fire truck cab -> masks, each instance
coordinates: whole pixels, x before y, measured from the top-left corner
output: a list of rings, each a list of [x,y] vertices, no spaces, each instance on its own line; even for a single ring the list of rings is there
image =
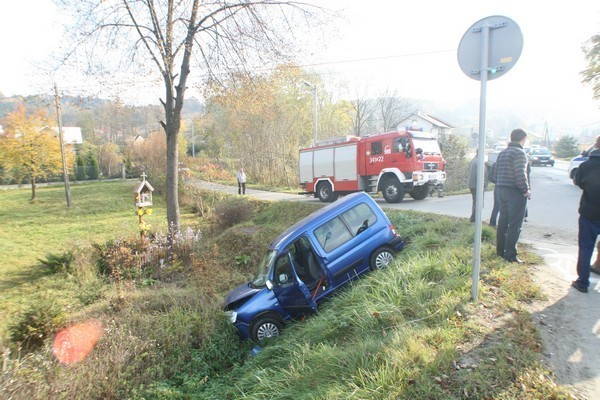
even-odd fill
[[[299,164],[300,185],[305,189],[305,194],[312,194],[324,202],[336,201],[338,196],[358,191],[373,193],[381,192],[387,202],[397,203],[402,201],[407,192],[415,200],[425,199],[435,187],[440,188],[445,181],[444,162],[438,142],[434,134],[420,131],[406,130],[359,137],[346,137],[319,142],[316,146],[300,149]]]

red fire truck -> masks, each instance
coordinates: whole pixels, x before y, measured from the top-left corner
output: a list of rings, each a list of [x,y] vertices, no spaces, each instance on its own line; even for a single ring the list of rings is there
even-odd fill
[[[440,189],[445,181],[444,162],[438,142],[434,134],[420,131],[406,130],[359,137],[346,137],[319,142],[316,146],[301,149],[299,156],[299,167],[300,185],[305,189],[304,194],[313,194],[325,203],[337,200],[338,196],[358,191],[373,193],[381,192],[388,203],[397,203],[402,201],[407,192],[415,200],[425,199],[433,189]]]

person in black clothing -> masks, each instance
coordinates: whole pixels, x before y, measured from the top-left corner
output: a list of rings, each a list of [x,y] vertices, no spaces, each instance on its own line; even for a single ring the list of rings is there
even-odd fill
[[[493,205],[491,214],[490,219],[489,226],[496,229],[498,217],[500,201],[499,198],[499,191],[498,187],[495,183],[495,163],[493,163],[489,170],[489,181],[494,183],[493,196]]]
[[[478,150],[476,150],[476,154],[473,159],[469,162],[468,169],[468,176],[467,181],[472,197],[472,207],[470,219],[470,222],[475,222],[476,197],[477,185],[477,176]],[[488,185],[488,175],[487,171],[488,169],[487,165],[484,165],[484,191]]]
[[[530,188],[527,177],[527,157],[523,149],[528,134],[522,129],[516,129],[511,132],[509,145],[499,155],[494,170],[494,179],[496,183],[500,205],[500,213],[497,228],[497,239],[496,246],[497,254],[510,262],[522,263],[517,256],[517,244],[525,214],[527,200],[531,198]]]
[[[600,136],[597,136],[594,150],[590,152],[588,160],[579,165],[573,182],[583,190],[580,202],[579,211],[579,228],[578,243],[579,249],[578,253],[577,272],[578,276],[577,280],[572,282],[572,286],[579,291],[584,293],[588,292],[591,262],[596,240],[600,233]]]

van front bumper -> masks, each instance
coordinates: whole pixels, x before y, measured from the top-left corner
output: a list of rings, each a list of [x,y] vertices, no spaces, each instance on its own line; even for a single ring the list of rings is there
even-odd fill
[[[234,325],[237,329],[239,335],[241,339],[245,340],[250,338],[250,333],[249,324],[239,321],[235,321]]]

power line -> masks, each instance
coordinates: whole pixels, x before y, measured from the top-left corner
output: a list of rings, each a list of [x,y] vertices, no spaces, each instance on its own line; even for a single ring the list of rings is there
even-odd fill
[[[421,52],[408,53],[391,55],[360,58],[341,60],[336,60],[312,63],[300,64],[294,64],[293,67],[303,68],[318,67],[333,65],[348,64],[362,62],[386,60],[401,58],[420,57],[424,56],[442,54],[452,53],[456,51],[455,49],[451,50],[437,50]],[[99,83],[88,83],[90,84],[63,85],[63,90],[81,91],[104,88],[107,85]],[[281,68],[281,66],[252,69],[251,72],[262,72],[273,71],[277,68]],[[190,73],[189,77],[196,78],[207,78],[210,76],[206,73],[198,74]],[[122,84],[134,83],[147,83],[148,79],[135,79]],[[228,74],[225,72],[214,74],[222,76]],[[159,80],[159,78],[149,79],[151,80]]]

